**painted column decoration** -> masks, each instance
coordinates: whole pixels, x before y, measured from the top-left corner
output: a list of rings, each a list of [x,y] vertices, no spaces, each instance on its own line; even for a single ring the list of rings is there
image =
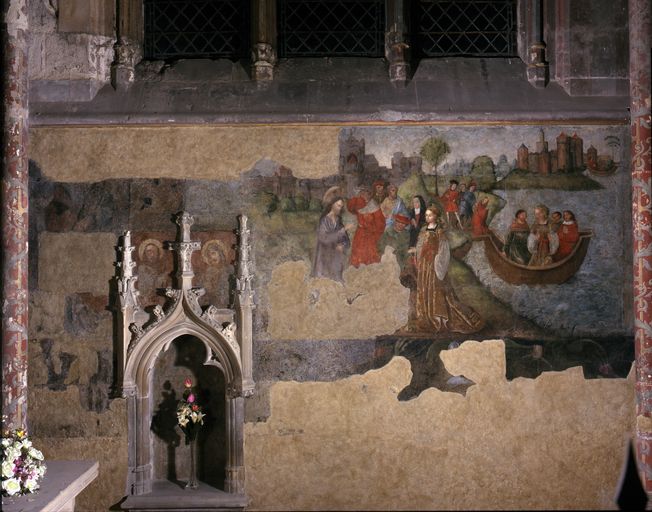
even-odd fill
[[[25,428],[27,424],[28,289],[28,151],[28,13],[26,0],[7,0],[2,3],[2,36],[3,54],[1,67],[4,105],[3,132],[2,229],[2,429]]]
[[[251,48],[252,78],[257,81],[269,81],[273,79],[274,75],[274,67],[277,61],[277,56],[275,44],[277,39],[276,30],[276,0],[253,0],[252,5],[252,33]]]
[[[637,456],[643,484],[648,494],[652,492],[652,215],[651,120],[650,69],[652,36],[650,0],[629,0],[629,58],[631,133],[631,164],[632,174],[634,289],[636,374],[636,412],[637,416],[636,433]]]
[[[407,25],[408,16],[407,11],[409,0],[388,0],[387,5],[387,26],[385,34],[385,56],[389,64],[389,77],[391,82],[398,85],[405,85],[409,79],[410,73],[410,63],[408,38],[407,34],[409,29]]]
[[[542,0],[527,0],[527,6],[529,29],[529,36],[527,68],[527,77],[529,82],[534,86],[538,88],[544,88],[548,84],[549,78],[549,69],[548,64],[545,59],[545,52],[546,46],[543,38],[542,15]]]

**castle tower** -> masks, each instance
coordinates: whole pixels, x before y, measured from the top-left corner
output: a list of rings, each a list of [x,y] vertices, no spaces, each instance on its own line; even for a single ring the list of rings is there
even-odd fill
[[[356,139],[351,132],[347,138],[340,140],[339,148],[340,150],[340,158],[339,167],[340,173],[347,175],[359,175],[363,170],[363,163],[365,155],[365,142],[364,138]]]
[[[596,170],[598,166],[598,156],[596,148],[595,148],[591,145],[587,150],[586,156],[587,162],[587,166],[589,169]]]
[[[570,151],[569,137],[563,132],[556,138],[557,144],[557,155],[558,169],[566,172],[572,169],[572,162],[571,158]]]
[[[583,166],[583,139],[575,133],[574,134],[571,139],[571,143],[572,167],[575,169],[581,169]]]
[[[293,197],[295,195],[297,178],[293,176],[292,171],[288,168],[284,166],[280,166],[276,174],[278,186],[278,190],[277,194],[279,198]]]
[[[517,168],[524,170],[529,170],[529,151],[527,147],[523,144],[517,149]]]
[[[550,150],[549,154],[550,156],[550,167],[551,171],[553,170],[557,170],[558,168],[557,151],[555,150]]]
[[[546,175],[550,174],[551,170],[551,162],[550,155],[549,151],[545,150],[539,154],[538,161],[538,170],[539,174]]]
[[[546,140],[545,142],[545,135],[543,129],[540,129],[539,134],[539,139],[536,144],[536,151],[537,153],[548,152],[548,144]]]

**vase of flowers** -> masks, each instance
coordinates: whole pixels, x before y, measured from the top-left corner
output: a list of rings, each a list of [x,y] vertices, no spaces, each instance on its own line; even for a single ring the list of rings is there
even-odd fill
[[[190,448],[190,473],[185,489],[196,489],[198,486],[197,471],[196,465],[197,461],[197,437],[199,430],[203,423],[204,414],[201,407],[197,402],[197,395],[193,391],[193,384],[191,378],[186,378],[184,382],[184,388],[183,398],[179,401],[177,409],[177,422],[185,436]]]
[[[2,455],[2,497],[18,496],[35,492],[39,489],[40,481],[44,476],[46,469],[42,452],[33,447],[25,429],[16,429],[16,430],[4,432],[1,439]]]

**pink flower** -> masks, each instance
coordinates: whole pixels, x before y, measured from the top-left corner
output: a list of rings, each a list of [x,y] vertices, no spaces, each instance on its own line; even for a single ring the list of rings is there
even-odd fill
[[[195,400],[195,395],[192,393],[190,393],[187,398],[187,402],[189,403],[193,403]]]
[[[187,388],[191,388],[192,386],[192,380],[190,378],[186,378],[184,382],[184,386]]]

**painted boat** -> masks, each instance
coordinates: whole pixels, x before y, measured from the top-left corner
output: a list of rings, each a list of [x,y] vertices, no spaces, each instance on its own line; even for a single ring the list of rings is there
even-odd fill
[[[591,175],[603,177],[612,175],[619,169],[619,164],[614,162],[610,162],[606,167],[600,167],[600,166],[593,168],[587,166],[588,171]]]
[[[501,253],[504,243],[492,230],[486,235],[475,237],[473,239],[483,241],[486,256],[492,269],[500,278],[509,283],[533,285],[540,284],[560,284],[565,282],[575,274],[582,264],[587,253],[589,243],[593,234],[592,230],[579,231],[579,239],[572,252],[562,260],[549,265],[537,267],[531,267],[514,262]]]

